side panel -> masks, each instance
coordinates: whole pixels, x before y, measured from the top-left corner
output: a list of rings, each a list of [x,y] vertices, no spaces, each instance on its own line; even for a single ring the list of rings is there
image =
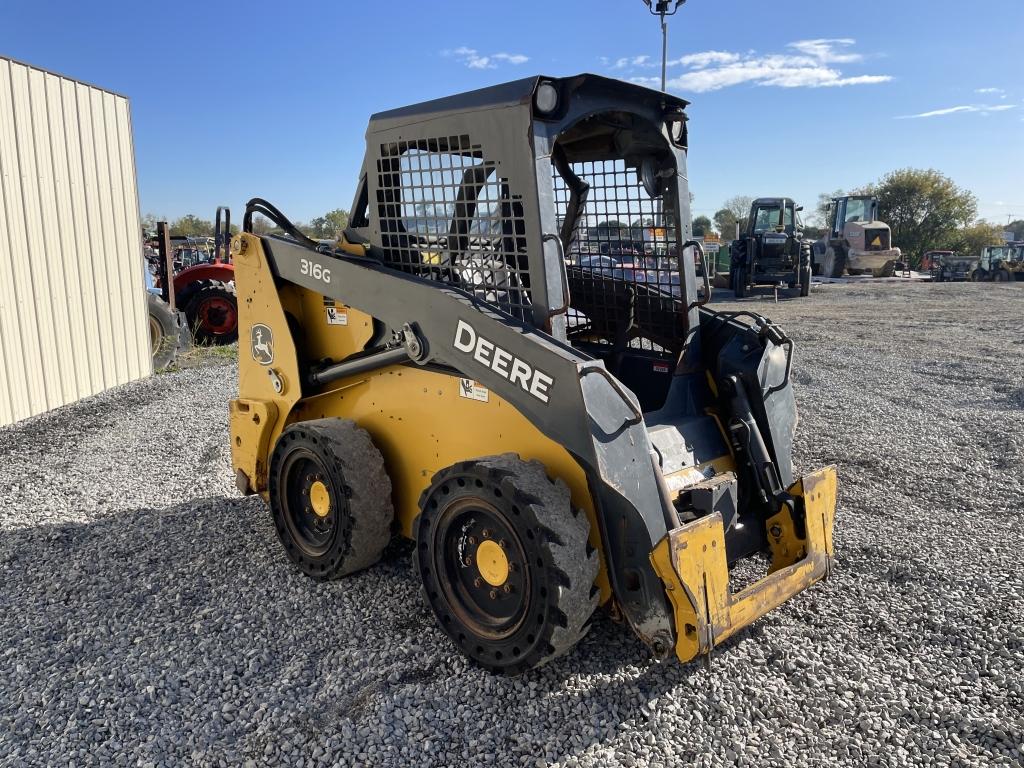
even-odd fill
[[[130,116],[127,98],[0,56],[0,369],[0,424],[12,423],[152,373]]]

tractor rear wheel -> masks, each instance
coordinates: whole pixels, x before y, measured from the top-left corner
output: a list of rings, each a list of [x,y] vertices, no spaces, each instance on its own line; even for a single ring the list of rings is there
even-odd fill
[[[994,273],[994,280],[997,282],[1009,282],[1013,280],[1013,279],[1009,271],[1005,269],[1001,269]]]
[[[179,331],[176,313],[172,312],[170,306],[159,297],[147,291],[149,329],[153,369],[161,370],[172,364],[176,358],[179,345]]]
[[[390,540],[394,511],[391,498],[391,482],[385,470],[383,458],[367,432],[349,420],[327,418],[297,423],[287,428],[279,438],[271,456],[269,476],[269,500],[275,528],[289,558],[307,575],[319,581],[334,579],[365,568],[375,563]]]
[[[236,341],[238,337],[238,319],[237,298],[234,283],[211,280],[205,280],[198,283],[188,291],[185,312],[197,342],[211,344],[227,344]]]
[[[414,564],[422,582],[424,595],[440,626],[467,658],[495,673],[514,675],[538,667],[568,652],[586,634],[600,594],[594,583],[599,569],[599,554],[588,544],[589,524],[585,514],[572,508],[569,490],[563,482],[549,479],[542,464],[535,461],[527,462],[512,453],[457,464],[438,473],[420,499],[420,513],[414,524],[415,551]]]
[[[809,296],[813,266],[812,265],[812,253],[810,243],[803,243],[801,246],[801,256],[799,272],[799,282],[800,296],[805,297]]]

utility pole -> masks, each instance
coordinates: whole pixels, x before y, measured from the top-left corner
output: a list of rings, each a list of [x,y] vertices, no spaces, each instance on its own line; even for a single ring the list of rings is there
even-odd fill
[[[685,4],[686,0],[643,0],[651,14],[659,17],[662,36],[661,81],[661,89],[663,93],[667,92],[667,80],[666,76],[667,64],[667,24],[666,17],[673,15],[678,11],[679,7]],[[660,195],[656,201],[654,223],[656,227],[663,225],[662,207],[663,203]]]
[[[667,46],[667,24],[666,17],[675,14],[681,5],[685,4],[686,0],[643,0],[651,14],[659,17],[662,36],[661,86],[661,91],[666,92]]]

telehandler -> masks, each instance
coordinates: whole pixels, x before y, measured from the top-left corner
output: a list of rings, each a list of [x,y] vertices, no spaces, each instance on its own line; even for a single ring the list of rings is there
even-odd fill
[[[703,655],[832,570],[835,468],[795,475],[791,455],[796,416],[791,380],[794,344],[780,327],[751,312],[711,312],[698,296],[687,179],[687,101],[624,82],[585,74],[566,78],[534,77],[373,115],[349,228],[332,248],[309,240],[270,203],[253,198],[232,244],[240,318],[239,395],[230,405],[232,461],[240,491],[264,496],[286,554],[298,569],[316,580],[337,579],[375,563],[395,531],[414,541],[414,566],[427,605],[458,650],[497,674],[520,674],[568,652],[586,633],[599,605],[625,620],[657,659]],[[601,222],[655,220],[653,252],[673,256],[613,271],[567,260],[582,232],[600,238]],[[739,591],[730,584],[730,564],[762,552],[770,557],[767,576]],[[271,219],[287,236],[253,235],[255,215]]]

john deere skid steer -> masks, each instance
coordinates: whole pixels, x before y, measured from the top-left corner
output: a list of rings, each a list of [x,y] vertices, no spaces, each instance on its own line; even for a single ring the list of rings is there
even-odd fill
[[[836,478],[833,468],[795,477],[790,455],[796,416],[791,381],[794,346],[782,329],[752,312],[718,313],[703,307],[710,286],[699,295],[690,230],[685,101],[617,80],[582,75],[563,79],[535,77],[375,115],[368,126],[366,155],[348,230],[333,248],[312,242],[263,199],[251,200],[233,247],[241,328],[239,397],[230,404],[233,463],[240,490],[267,498],[280,540],[293,564],[316,580],[334,579],[373,565],[395,532],[414,540],[414,565],[428,606],[460,652],[492,671],[517,674],[566,653],[585,635],[598,606],[624,618],[657,659],[701,655],[831,571]],[[730,586],[730,565],[763,551],[770,560],[767,576],[739,591]],[[252,222],[259,213],[289,235],[256,237]],[[601,240],[622,240],[622,225],[632,230],[628,257]]]

